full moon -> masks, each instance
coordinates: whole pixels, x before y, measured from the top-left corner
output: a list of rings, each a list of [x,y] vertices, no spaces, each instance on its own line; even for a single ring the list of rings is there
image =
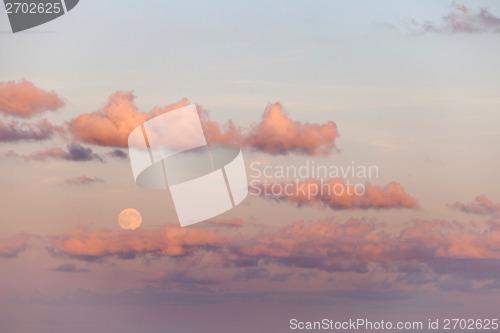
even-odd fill
[[[134,230],[140,227],[142,222],[142,218],[140,213],[137,210],[130,208],[124,210],[120,213],[118,218],[118,222],[120,226],[123,230]]]

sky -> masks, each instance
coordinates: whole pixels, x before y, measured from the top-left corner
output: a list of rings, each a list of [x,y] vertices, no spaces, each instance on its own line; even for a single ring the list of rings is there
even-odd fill
[[[358,318],[399,321],[457,318],[496,318],[500,293],[500,158],[499,103],[500,3],[493,1],[204,1],[106,1],[82,0],[72,11],[54,21],[13,35],[6,14],[0,10],[0,202],[2,215],[0,237],[0,332],[152,332],[157,333],[224,332],[288,332],[291,317],[304,321]],[[248,197],[237,207],[207,221],[181,229],[169,191],[141,189],[134,182],[127,147],[128,134],[147,119],[195,103],[208,143],[233,142],[241,146],[249,181],[254,181]],[[279,175],[263,176],[262,172],[312,165],[330,167],[375,166],[378,172],[370,177],[327,177]],[[364,187],[366,193],[354,196],[300,192],[273,194],[263,190],[292,183],[294,189],[327,184],[349,190],[348,182]],[[117,221],[121,210],[135,208],[142,216],[141,228],[123,231]]]

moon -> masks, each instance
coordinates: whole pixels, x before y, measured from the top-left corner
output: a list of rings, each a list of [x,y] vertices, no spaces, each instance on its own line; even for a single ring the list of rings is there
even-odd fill
[[[142,222],[142,218],[140,213],[137,210],[130,208],[124,210],[120,213],[118,218],[118,222],[120,226],[123,230],[134,230],[140,227]]]

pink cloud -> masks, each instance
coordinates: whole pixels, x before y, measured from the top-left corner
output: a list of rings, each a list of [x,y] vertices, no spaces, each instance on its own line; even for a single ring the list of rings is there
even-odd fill
[[[462,225],[438,220],[425,221],[415,220],[413,225],[405,228],[399,234],[388,234],[380,229],[380,225],[372,220],[351,219],[344,223],[324,221],[312,222],[298,222],[272,233],[262,233],[248,239],[240,239],[231,245],[231,249],[226,258],[230,267],[261,267],[274,264],[296,269],[314,269],[330,272],[340,271],[345,272],[366,273],[370,271],[369,264],[377,264],[385,270],[390,270],[395,267],[400,271],[402,264],[419,265],[419,270],[427,270],[431,276],[420,276],[429,281],[436,281],[435,276],[455,274],[463,275],[471,279],[490,279],[500,275],[493,270],[485,271],[468,272],[466,267],[479,267],[494,265],[500,263],[500,229],[492,225],[488,232],[470,230],[465,232]],[[460,262],[463,267],[457,272]],[[405,279],[410,277],[405,274]]]
[[[208,112],[197,106],[205,133],[208,142],[235,142],[246,148],[273,154],[281,154],[294,153],[314,155],[324,155],[335,151],[335,141],[339,136],[336,124],[331,121],[325,124],[317,124],[303,123],[291,120],[280,103],[275,103],[268,106],[264,112],[260,122],[247,129],[236,126],[231,120],[224,126],[210,120]],[[163,107],[156,107],[149,113],[139,112],[135,102],[135,97],[132,92],[124,92],[118,91],[111,96],[103,109],[93,113],[80,115],[68,123],[69,131],[80,141],[104,146],[127,147],[130,132],[144,122],[156,116],[187,105],[189,103],[187,99],[183,99],[179,102]]]
[[[254,125],[249,130],[244,130],[238,127],[230,120],[224,127],[218,124],[209,120],[208,113],[205,112],[201,113],[207,135],[207,140],[211,142],[226,142],[230,141],[239,143],[243,147],[272,154],[280,154],[295,153],[313,155],[327,155],[335,150],[335,141],[339,136],[336,124],[332,121],[325,124],[317,124],[303,123],[291,120],[288,114],[280,103],[268,104],[263,114],[260,122]]]
[[[58,110],[64,106],[63,100],[53,91],[48,91],[38,88],[32,83],[23,79],[18,82],[12,81],[4,82],[0,82],[0,112],[6,115],[25,118],[34,116],[45,112]]]
[[[292,152],[303,153],[313,155],[325,155],[332,152],[335,148],[335,141],[339,136],[336,124],[331,121],[325,124],[317,124],[303,123],[291,120],[279,102],[268,106],[263,114],[261,122],[252,128],[245,141],[246,145],[273,154],[284,154],[288,152]]]
[[[177,103],[161,108],[154,108],[151,112],[147,113],[139,112],[137,107],[134,102],[136,96],[131,92],[126,92],[118,91],[109,97],[108,102],[103,109],[89,114],[84,114],[79,116],[68,123],[69,130],[74,136],[83,142],[105,146],[124,147],[128,147],[128,136],[132,130],[146,121],[158,115],[187,105],[187,100],[184,99]]]
[[[419,208],[417,200],[407,194],[399,183],[395,182],[391,182],[385,186],[365,185],[363,189],[357,188],[352,184],[345,182],[339,178],[324,181],[315,179],[311,179],[299,182],[279,183],[264,183],[253,187],[253,191],[260,196],[293,203],[300,205],[304,205],[323,204],[333,209],[353,209],[357,208],[364,209],[406,208],[415,209]]]

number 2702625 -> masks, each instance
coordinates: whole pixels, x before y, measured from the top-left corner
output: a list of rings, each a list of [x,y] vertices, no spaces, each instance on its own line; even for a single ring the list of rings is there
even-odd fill
[[[443,329],[448,330],[458,330],[456,329],[465,330],[498,330],[499,326],[498,319],[444,319],[443,322],[444,324]]]
[[[58,14],[62,12],[61,3],[55,2],[57,3],[39,3],[17,2],[7,2],[5,5],[7,14],[16,14],[20,13],[25,14]]]

